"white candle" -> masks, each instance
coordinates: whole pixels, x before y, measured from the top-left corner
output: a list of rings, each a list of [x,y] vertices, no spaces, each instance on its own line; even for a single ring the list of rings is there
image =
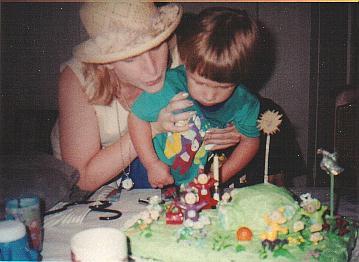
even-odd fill
[[[268,182],[268,170],[269,154],[270,137],[270,135],[267,135],[266,142],[265,159],[264,176],[264,183],[267,184]]]
[[[219,181],[219,162],[218,155],[216,155],[214,156],[213,165],[213,171],[214,179],[217,181]]]

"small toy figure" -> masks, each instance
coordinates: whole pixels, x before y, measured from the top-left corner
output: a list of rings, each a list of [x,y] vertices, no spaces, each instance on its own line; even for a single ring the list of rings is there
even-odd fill
[[[154,221],[159,219],[160,216],[162,212],[161,200],[159,196],[151,196],[148,201],[148,205],[146,206],[146,210],[142,211],[140,215],[143,222],[143,224],[149,225],[150,224]]]
[[[303,222],[301,221],[296,221],[293,225],[293,232],[298,232],[303,230],[305,226]]]
[[[313,245],[317,245],[319,241],[323,240],[323,237],[321,233],[320,232],[316,232],[312,234],[311,233],[310,240],[311,241],[315,244]]]
[[[150,197],[148,201],[149,202],[146,208],[151,211],[154,210],[158,211],[160,213],[162,212],[161,199],[159,196],[155,195],[155,196]]]
[[[226,204],[229,203],[229,202],[231,198],[231,194],[228,192],[226,192],[222,194],[222,204]]]
[[[332,175],[337,175],[344,171],[344,169],[338,165],[337,160],[338,155],[337,154],[336,152],[332,153],[330,153],[327,151],[323,149],[318,149],[317,152],[317,154],[322,154],[323,156],[323,158],[320,164],[321,169],[325,171],[327,174]]]
[[[320,164],[321,169],[325,171],[330,177],[330,217],[334,218],[334,176],[338,175],[344,171],[344,169],[340,167],[337,163],[337,154],[335,153],[330,153],[327,151],[323,149],[318,149],[316,154],[322,154],[323,158]]]
[[[273,211],[270,215],[266,214],[264,218],[267,225],[267,229],[265,233],[262,233],[261,238],[262,240],[275,241],[278,237],[278,233],[282,233],[287,234],[288,232],[288,228],[280,225],[285,223],[287,220],[283,214],[284,210],[285,209],[280,209]]]
[[[182,224],[183,222],[183,214],[179,206],[174,202],[170,204],[166,210],[166,224]]]
[[[199,199],[197,192],[196,194],[193,190],[186,193],[185,194],[184,199],[185,203],[183,203],[179,202],[178,204],[184,211],[186,221],[188,219],[194,222],[197,222],[199,218],[199,211],[207,204],[205,201],[201,203],[198,203]]]
[[[300,205],[303,209],[301,212],[304,216],[309,217],[311,225],[310,230],[313,234],[313,232],[318,232],[322,230],[322,226],[324,222],[323,219],[323,215],[327,208],[326,206],[321,206],[321,204],[319,200],[315,199],[312,198],[310,193],[306,193],[308,194],[302,194],[299,198],[303,201]]]
[[[192,187],[196,188],[198,191],[199,201],[197,202],[201,203],[206,202],[207,204],[202,208],[204,209],[208,209],[213,207],[217,205],[217,201],[212,198],[211,192],[211,188],[213,188],[216,181],[211,177],[206,174],[202,173],[198,175],[198,177],[193,182],[189,183],[189,186]]]

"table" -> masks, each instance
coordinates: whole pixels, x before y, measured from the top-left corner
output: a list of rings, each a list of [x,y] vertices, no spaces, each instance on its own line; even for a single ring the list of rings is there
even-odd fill
[[[44,241],[42,255],[44,261],[70,261],[70,239],[74,234],[83,230],[95,227],[112,227],[120,229],[126,221],[141,211],[145,210],[145,206],[138,203],[138,199],[141,198],[146,199],[147,197],[156,195],[160,196],[160,190],[148,189],[133,189],[135,190],[127,191],[123,190],[119,201],[114,203],[111,208],[119,210],[124,214],[118,219],[110,221],[102,221],[97,218],[101,215],[105,214],[91,211],[86,217],[82,224],[74,224],[60,225],[46,229],[44,233]],[[353,204],[346,201],[340,201],[338,211],[341,215],[345,215],[359,221],[358,204]],[[291,190],[297,194],[311,192],[312,196],[318,198],[324,203],[330,202],[329,201],[327,189],[323,188],[299,188]],[[357,241],[355,250],[353,252],[351,262],[359,261],[359,241]]]
[[[70,240],[73,235],[83,230],[96,227],[112,227],[120,229],[126,221],[141,211],[145,210],[146,206],[138,203],[138,199],[141,198],[146,199],[147,197],[156,195],[160,196],[160,190],[148,189],[133,189],[135,190],[128,191],[122,190],[121,196],[119,201],[114,203],[110,208],[122,211],[122,216],[118,219],[107,221],[103,221],[98,219],[99,216],[108,215],[104,213],[91,211],[85,218],[82,224],[72,224],[58,225],[53,227],[47,228],[44,233],[44,240],[42,253],[43,261],[71,261],[70,252]]]

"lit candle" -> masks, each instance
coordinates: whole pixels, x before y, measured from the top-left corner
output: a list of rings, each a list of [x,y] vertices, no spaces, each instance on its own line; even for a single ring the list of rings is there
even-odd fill
[[[216,155],[214,156],[213,165],[213,171],[214,179],[217,181],[219,181],[219,162],[218,155]]]

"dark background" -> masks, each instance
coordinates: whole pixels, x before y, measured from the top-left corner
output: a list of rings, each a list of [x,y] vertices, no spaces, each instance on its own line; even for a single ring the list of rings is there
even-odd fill
[[[308,183],[318,185],[326,184],[326,177],[318,167],[320,159],[315,153],[317,148],[322,147],[332,152],[335,147],[334,143],[335,103],[336,95],[350,85],[357,88],[359,72],[358,59],[358,5],[354,3],[181,3],[185,11],[195,13],[208,6],[223,5],[245,9],[261,26],[263,48],[252,83],[262,96],[270,98],[283,108],[294,127],[300,148],[308,167]],[[71,57],[72,47],[87,38],[78,16],[79,3],[1,3],[1,123],[1,153],[5,154],[30,150],[48,151],[50,130],[56,116],[57,104],[57,81],[60,63]]]

